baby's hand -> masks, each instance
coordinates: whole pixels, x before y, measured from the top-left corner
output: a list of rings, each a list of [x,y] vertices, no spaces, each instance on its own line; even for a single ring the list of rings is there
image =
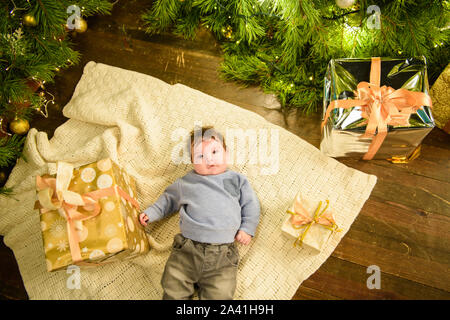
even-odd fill
[[[147,226],[149,218],[148,217],[145,213],[141,213],[139,216],[139,220],[140,222],[143,226]]]
[[[252,236],[241,230],[239,230],[235,238],[238,242],[244,245],[248,245],[250,242],[252,238]]]

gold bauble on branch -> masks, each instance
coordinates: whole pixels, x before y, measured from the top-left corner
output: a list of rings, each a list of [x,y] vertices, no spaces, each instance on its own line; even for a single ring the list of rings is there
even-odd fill
[[[356,0],[336,0],[336,5],[341,8],[349,8],[355,4]]]
[[[22,119],[16,118],[10,123],[10,128],[11,132],[12,132],[19,135],[23,135],[25,134],[29,131],[30,127],[29,123],[26,119]]]
[[[88,27],[87,22],[86,20],[80,17],[76,20],[75,27],[75,31],[79,33],[82,33],[86,31]]]
[[[31,14],[28,13],[23,16],[22,21],[24,25],[29,27],[33,27],[37,26],[37,21],[35,17]]]

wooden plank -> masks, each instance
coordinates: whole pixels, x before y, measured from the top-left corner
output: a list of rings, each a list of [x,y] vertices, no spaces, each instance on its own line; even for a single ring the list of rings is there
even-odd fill
[[[448,231],[450,227],[450,218],[440,215],[420,216],[412,209],[405,207],[398,207],[369,198],[360,214],[343,240],[347,245],[339,246],[335,252],[339,252],[345,248],[346,252],[341,252],[340,257],[345,258],[360,255],[359,259],[351,261],[365,265],[371,264],[377,256],[371,252],[375,246],[375,251],[385,252],[379,263],[374,263],[381,267],[381,263],[388,265],[386,272],[395,272],[396,275],[431,286],[437,286],[446,290],[450,290],[450,279],[442,276],[448,273],[448,266],[450,262]],[[411,265],[411,261],[415,261],[417,265],[412,273],[409,269]],[[355,242],[363,252],[347,244]],[[388,254],[383,250],[388,250]]]
[[[24,288],[20,287],[22,286],[11,285],[7,283],[0,281],[0,300],[28,300],[28,296]]]
[[[292,300],[342,300],[339,298],[331,295],[326,292],[312,288],[308,286],[303,285],[299,287],[299,288],[293,297]]]
[[[446,133],[446,132],[439,128],[435,127],[430,133],[430,134],[425,137],[423,141],[423,145],[424,144],[437,147],[444,149],[449,149],[450,141],[450,135]]]
[[[450,219],[444,216],[436,215],[426,216],[418,215],[413,209],[400,207],[391,207],[390,205],[373,199],[369,199],[360,214],[343,240],[352,244],[339,245],[335,252],[319,270],[299,288],[297,299],[306,294],[302,289],[303,285],[313,290],[324,290],[326,295],[317,296],[321,299],[328,299],[327,294],[345,299],[402,299],[407,298],[418,299],[422,298],[433,299],[450,298],[449,292],[449,279],[444,277],[448,272],[449,259],[448,248],[448,232],[450,224]],[[383,278],[395,276],[395,287],[387,294],[373,296],[374,291],[362,293],[368,289],[361,285],[362,280],[358,279],[358,285],[342,282],[341,276],[351,277],[353,275],[366,273],[357,269],[375,264],[381,268]],[[335,275],[342,267],[342,262],[329,268],[331,275],[318,276],[336,256],[353,262],[354,269]],[[411,257],[417,257],[415,272],[408,271],[411,265],[408,261]],[[400,297],[396,295],[404,282],[409,284],[407,288],[402,289],[406,293]],[[330,281],[330,277],[335,280],[336,292],[330,291]],[[438,281],[445,289],[436,291],[433,287]],[[373,253],[373,248],[385,248],[382,255],[379,250]],[[318,282],[313,285],[309,283],[311,281]],[[418,288],[413,288],[413,284],[417,284]],[[383,256],[380,260],[377,255]],[[356,240],[358,247],[354,246]],[[421,280],[417,275],[421,274]],[[350,292],[346,291],[350,287]]]
[[[334,252],[332,256],[361,265],[378,265],[382,272],[397,276],[446,291],[450,291],[450,285],[448,277],[449,272],[448,265],[426,260],[408,255],[406,249],[404,253],[400,253],[392,250],[380,247],[376,237],[369,238],[366,233],[354,230],[350,230],[345,238],[344,237]]]
[[[370,246],[375,245],[379,248],[387,249],[394,255],[393,259],[401,256],[405,259],[416,258],[421,267],[424,271],[428,268],[437,267],[437,270],[444,270],[450,263],[450,256],[448,252],[449,240],[435,237],[422,233],[415,233],[406,228],[399,227],[394,224],[388,224],[378,220],[368,217],[360,217],[354,224],[346,236],[351,239],[360,241]],[[424,284],[431,285],[435,281],[432,279],[440,274],[432,272],[424,272],[422,279]],[[396,264],[398,268],[402,269],[402,261],[391,261],[392,264]],[[450,290],[450,280],[447,279],[446,283],[441,281],[441,285],[446,285]],[[408,279],[408,273],[403,276]]]
[[[397,182],[393,179],[384,183],[377,183],[372,192],[372,195],[384,199],[384,201],[388,201],[421,210],[426,214],[438,214],[448,216],[450,216],[450,205],[447,200],[438,196],[432,196],[428,190],[420,187],[403,185]]]
[[[386,160],[372,160],[371,163],[387,168],[393,168],[395,167],[398,172],[406,172],[425,177],[432,178],[438,181],[446,182],[450,181],[450,169],[449,165],[450,153],[448,149],[444,149],[424,144],[422,147],[422,152],[418,159],[412,161],[406,164],[393,164]],[[343,159],[342,161],[348,161],[349,164],[353,162],[358,166],[364,167],[364,163],[356,164],[357,159]]]
[[[367,173],[376,175],[378,178],[377,184],[373,190],[372,195],[380,198],[391,203],[395,203],[420,210],[424,214],[438,214],[448,216],[450,215],[450,183],[447,181],[438,181],[434,179],[414,174],[397,168],[392,166],[385,167],[373,162],[363,163],[354,159],[346,159],[340,161],[344,164]]]
[[[373,273],[367,273],[367,266],[358,265],[332,256],[311,277],[304,281],[295,294],[293,299],[311,298],[316,299],[423,299],[424,296],[428,299],[450,299],[449,293],[444,291],[420,284],[413,281],[409,281],[386,273],[381,268],[380,281],[380,289],[369,289],[367,286],[367,280]]]
[[[429,177],[425,175],[420,175],[407,169],[399,167],[393,164],[385,165],[385,163],[375,162],[365,162],[354,159],[342,159],[340,162],[354,168],[369,174],[375,174],[378,178],[378,183],[390,183],[394,182],[399,185],[410,186],[414,186],[430,193],[430,196],[434,196],[438,199],[450,199],[450,175],[446,177],[447,173],[441,172],[440,176],[444,181],[438,180],[433,177]],[[446,167],[439,166],[441,171]]]
[[[95,38],[101,37],[104,41],[96,45],[96,51],[84,53],[82,64],[92,60],[151,75],[171,84],[181,83],[229,102],[249,107],[253,106],[267,107],[270,102],[265,94],[258,87],[242,88],[234,83],[221,81],[218,70],[222,58],[212,55],[208,52],[198,52],[189,47],[185,48],[173,47],[165,43],[147,41],[133,40],[133,49],[127,53],[129,59],[120,58],[125,49],[117,50],[116,44],[120,39],[120,35],[91,31],[92,37],[79,39],[79,47],[94,47]],[[266,107],[259,111],[266,112]]]
[[[8,299],[6,300],[15,299],[28,299],[28,296],[24,287],[18,267],[13,253],[11,249],[4,244],[3,240],[3,236],[0,236],[0,261],[2,262],[0,265],[0,299]]]
[[[404,206],[399,206],[389,202],[385,202],[381,199],[371,196],[365,204],[358,218],[352,226],[352,228],[358,225],[360,217],[369,217],[373,220],[385,224],[384,227],[376,225],[381,229],[372,229],[367,232],[379,232],[383,235],[385,230],[399,229],[398,233],[404,234],[415,241],[426,245],[428,239],[433,240],[438,239],[443,243],[448,242],[448,230],[450,230],[450,218],[446,216],[433,214],[429,215],[424,215],[415,209]],[[439,245],[440,248],[448,250],[449,247]]]

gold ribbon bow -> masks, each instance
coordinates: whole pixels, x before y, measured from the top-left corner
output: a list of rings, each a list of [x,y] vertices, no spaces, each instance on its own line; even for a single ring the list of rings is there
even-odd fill
[[[68,232],[69,245],[73,263],[82,264],[81,251],[79,245],[79,239],[77,230],[81,230],[82,226],[82,221],[93,218],[101,213],[101,207],[98,200],[101,198],[114,195],[118,195],[124,198],[139,210],[139,203],[116,185],[108,188],[100,189],[81,195],[68,189],[73,175],[73,165],[63,162],[58,162],[56,178],[46,175],[42,176],[36,176],[36,188],[38,192],[38,200],[35,204],[35,209],[41,209],[41,213],[57,210],[62,217],[66,219]],[[78,211],[80,206],[83,212]]]
[[[424,105],[432,107],[432,102],[430,97],[426,94],[422,92],[414,92],[404,89],[400,89],[396,90],[391,87],[384,86],[380,87],[381,67],[381,59],[378,57],[373,57],[371,67],[370,82],[360,82],[355,93],[357,99],[351,100],[335,100],[330,103],[326,111],[325,117],[321,125],[322,131],[332,110],[336,108],[342,108],[346,109],[357,106],[361,106],[362,114],[361,116],[367,120],[366,132],[360,137],[365,138],[372,138],[372,142],[367,153],[363,156],[363,160],[371,160],[378,151],[387,135],[387,125],[409,125],[408,121],[411,114],[415,112]],[[375,136],[376,130],[378,132]]]
[[[294,212],[287,210],[287,214],[288,213],[292,215],[291,219],[291,223],[294,229],[298,229],[305,228],[305,229],[294,242],[295,247],[298,241],[301,245],[308,231],[312,225],[316,224],[320,225],[333,232],[339,232],[343,230],[339,229],[333,217],[331,212],[326,212],[329,206],[329,200],[326,200],[326,205],[324,209],[320,212],[322,201],[320,201],[312,219],[310,215],[303,205],[299,193],[295,199],[294,206]]]

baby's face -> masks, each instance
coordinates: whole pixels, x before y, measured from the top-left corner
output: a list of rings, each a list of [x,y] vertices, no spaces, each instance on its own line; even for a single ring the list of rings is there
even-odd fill
[[[206,140],[203,140],[202,143],[198,143],[192,150],[193,157],[192,159],[195,172],[202,175],[213,175],[223,173],[227,168],[227,156],[225,151],[221,142],[214,139],[210,139]]]

